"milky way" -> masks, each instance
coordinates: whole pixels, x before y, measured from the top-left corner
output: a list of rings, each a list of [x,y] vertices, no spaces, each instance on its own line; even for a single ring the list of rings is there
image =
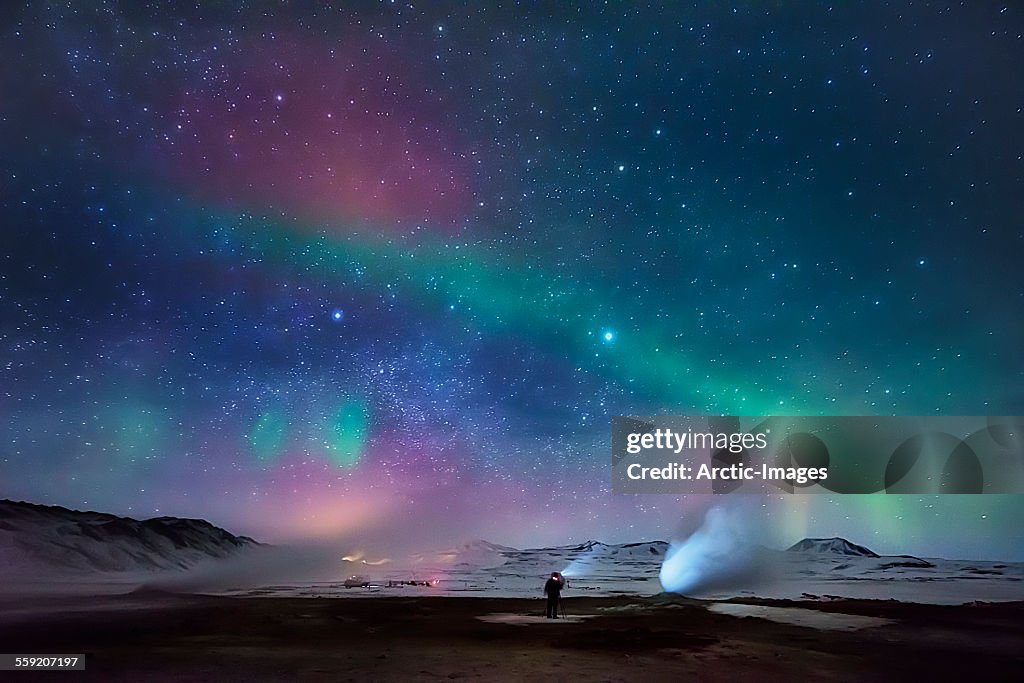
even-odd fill
[[[0,309],[0,496],[129,514],[201,516],[262,538],[337,536],[434,545],[476,536],[511,544],[666,537],[706,500],[610,493],[610,416],[654,414],[1020,414],[1024,409],[1024,279],[1021,275],[1024,156],[1024,19],[1018,7],[737,2],[695,5],[567,7],[552,15],[521,6],[360,3],[341,9],[140,7],[132,3],[30,3],[0,16],[0,203],[3,209]],[[787,535],[844,533],[881,550],[1023,556],[1024,505],[1018,497],[823,497],[764,505]]]

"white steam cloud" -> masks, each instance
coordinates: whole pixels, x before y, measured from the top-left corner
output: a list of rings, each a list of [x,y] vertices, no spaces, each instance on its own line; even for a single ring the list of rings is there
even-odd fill
[[[658,576],[665,591],[691,595],[711,590],[737,588],[761,583],[772,575],[771,553],[762,544],[768,540],[770,529],[762,522],[765,510],[742,503],[711,507],[706,513],[700,527],[682,541],[672,541]]]

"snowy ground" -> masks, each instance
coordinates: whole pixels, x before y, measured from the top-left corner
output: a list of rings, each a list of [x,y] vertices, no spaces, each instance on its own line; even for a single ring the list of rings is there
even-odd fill
[[[178,592],[257,596],[362,597],[434,595],[504,597],[541,597],[544,581],[555,570],[569,580],[565,596],[655,595],[664,591],[659,575],[668,552],[675,570],[700,579],[686,582],[686,595],[714,600],[749,597],[813,600],[837,597],[879,599],[938,604],[1024,600],[1024,564],[915,558],[910,556],[879,557],[869,549],[842,539],[805,539],[786,552],[762,549],[750,553],[737,574],[736,551],[716,549],[671,555],[668,543],[657,541],[612,545],[592,541],[579,545],[520,550],[477,540],[448,550],[391,561],[352,555],[342,558],[336,548],[288,548],[258,545],[249,539],[234,536],[203,521],[165,518],[143,521],[0,500],[0,595],[124,594],[144,586]]]
[[[424,558],[405,569],[368,568],[363,577],[370,585],[348,588],[340,581],[277,585],[228,589],[219,592],[240,595],[324,597],[369,597],[411,595],[478,595],[492,597],[540,597],[545,579],[553,571],[561,571],[569,580],[565,596],[653,595],[664,591],[658,578],[667,545],[663,541],[613,546],[592,542],[580,546],[519,550],[478,542],[446,554],[447,563],[436,562],[436,558]],[[754,597],[789,599],[829,599],[835,597],[882,599],[938,604],[958,604],[967,602],[1024,600],[1024,563],[978,562],[902,556],[874,557],[826,549],[769,553],[742,581],[696,591],[690,596],[711,599]],[[400,581],[426,582],[430,585],[393,585]]]

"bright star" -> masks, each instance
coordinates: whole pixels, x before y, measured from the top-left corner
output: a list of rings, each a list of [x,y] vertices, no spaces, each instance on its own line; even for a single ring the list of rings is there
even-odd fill
[[[344,312],[340,309],[335,309],[331,315],[332,320],[336,322],[341,322],[344,318]]]
[[[605,343],[612,343],[615,339],[615,335],[614,331],[610,330],[603,331],[602,338]]]

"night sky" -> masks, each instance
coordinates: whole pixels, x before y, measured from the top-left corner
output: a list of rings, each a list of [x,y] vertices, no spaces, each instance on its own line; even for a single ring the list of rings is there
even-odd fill
[[[7,3],[0,16],[0,496],[124,514],[201,517],[262,539],[357,538],[371,547],[438,546],[478,537],[512,545],[669,538],[682,519],[707,507],[703,498],[611,493],[610,422],[613,415],[682,414],[1002,415],[1024,413],[1024,10],[1015,3],[714,2],[583,4],[556,9],[485,3],[248,3],[236,12],[224,3]],[[1024,498],[1017,496],[816,496],[763,503],[782,538],[839,534],[880,551],[1024,560]]]

